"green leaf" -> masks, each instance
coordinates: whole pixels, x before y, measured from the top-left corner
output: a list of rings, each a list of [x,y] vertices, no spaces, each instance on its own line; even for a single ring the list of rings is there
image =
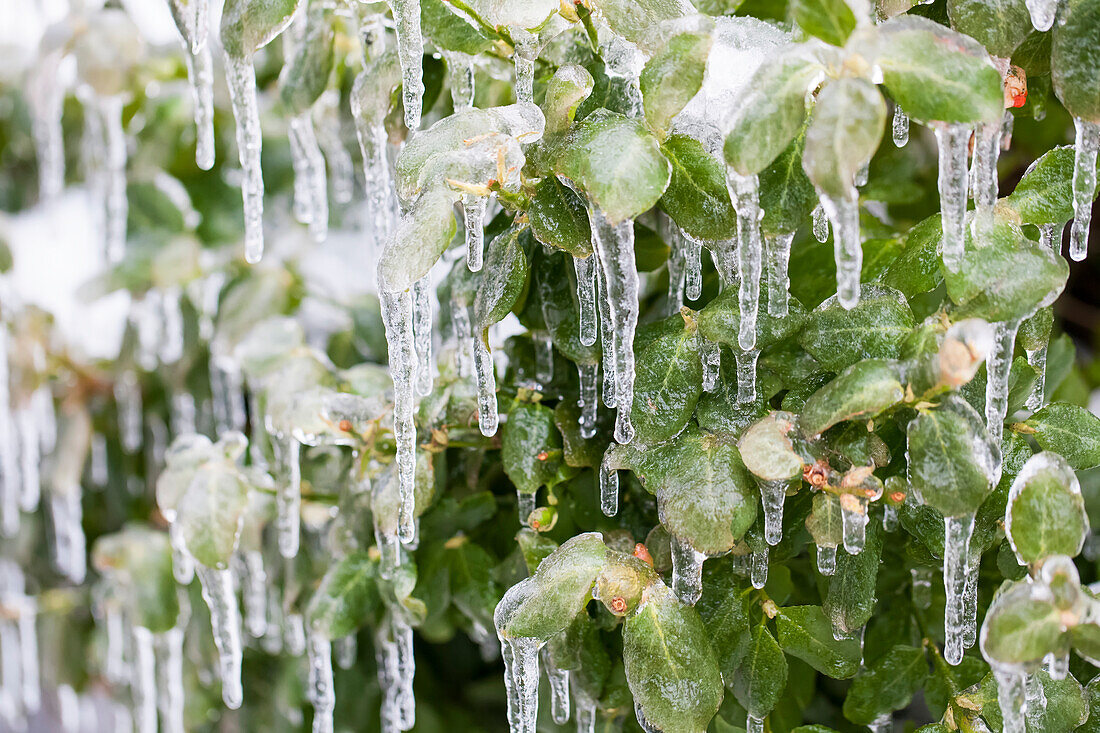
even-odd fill
[[[937,121],[951,123],[998,122],[1004,114],[1002,78],[993,66],[985,49],[975,40],[921,17],[906,15],[890,20],[868,31],[866,46],[868,61],[881,69],[884,84],[890,95],[913,119],[925,122]]]
[[[420,0],[422,34],[437,48],[444,51],[451,51],[469,55],[475,55],[486,52],[492,47],[492,42],[478,27],[466,22],[456,22],[454,14],[443,0]]]
[[[1100,465],[1100,418],[1083,407],[1062,402],[1056,402],[1048,405],[1032,415],[1022,424],[1028,428],[1019,432],[1032,434],[1042,448],[1062,455],[1074,470],[1084,470]]]
[[[661,153],[658,142],[645,128],[641,122],[606,110],[597,110],[572,128],[553,145],[552,158],[554,172],[569,179],[586,192],[589,197],[604,213],[612,224],[633,218],[653,207],[667,188],[671,175],[670,164]]]
[[[909,456],[909,478],[911,486],[923,503],[929,505],[946,517],[967,515],[976,512],[993,488],[991,484],[992,455],[982,420],[968,404],[957,398],[936,408],[924,411],[909,423],[907,429],[907,448]]]
[[[598,362],[600,353],[599,341],[588,347],[580,343],[579,312],[575,271],[573,264],[568,256],[562,253],[556,253],[548,257],[538,253],[534,256],[535,268],[536,291],[541,302],[541,314],[550,333],[554,347],[576,364],[594,364]]]
[[[378,263],[378,286],[393,293],[406,290],[427,273],[453,240],[457,230],[453,207],[458,198],[457,194],[439,186],[426,191],[417,199],[412,208],[402,219],[392,239],[387,242]]]
[[[959,271],[944,273],[948,294],[959,307],[956,318],[979,317],[991,322],[1018,320],[1031,315],[1036,309],[1048,304],[1062,291],[1068,277],[1068,264],[1061,256],[1042,245],[1026,238],[1018,225],[999,216],[976,237],[967,226],[967,246]]]
[[[732,563],[728,557],[709,561],[704,564],[702,594],[694,606],[704,622],[711,645],[717,656],[721,673],[727,685],[731,685],[747,647],[749,636],[749,618],[746,603],[753,590],[745,578],[734,573]]]
[[[695,610],[680,603],[663,583],[658,581],[647,589],[636,612],[626,619],[623,630],[623,659],[630,689],[636,703],[649,724],[666,733],[701,733],[719,708],[724,693],[718,666],[703,624]],[[685,691],[677,694],[673,690]]]
[[[381,598],[377,585],[378,561],[370,558],[367,552],[357,551],[330,565],[317,589],[311,597],[306,612],[306,618],[310,629],[329,639],[337,639],[352,633],[365,624],[379,606]]]
[[[739,450],[747,468],[755,475],[766,482],[794,478],[802,473],[804,462],[802,457],[794,450],[791,434],[796,425],[796,416],[786,412],[773,412],[755,423],[743,434],[738,443]]]
[[[830,492],[816,492],[813,497],[812,511],[806,520],[806,527],[818,547],[837,547],[843,542],[843,514],[838,497]]]
[[[791,10],[797,25],[809,34],[835,46],[843,46],[848,37],[856,27],[856,17],[845,0],[793,0]]]
[[[596,577],[607,561],[608,551],[599,533],[590,532],[574,536],[542,561],[534,575],[509,589],[499,605],[495,614],[498,632],[507,637],[547,639],[566,628],[575,616],[582,611],[591,594],[591,590]]]
[[[762,232],[765,236],[794,232],[805,222],[818,201],[817,195],[802,166],[802,154],[804,143],[804,135],[799,135],[775,160],[772,164],[759,174],[760,205],[764,212],[761,222]]]
[[[493,612],[500,596],[497,586],[492,577],[492,571],[496,563],[495,559],[479,545],[463,537],[447,542],[445,546],[449,576],[452,603],[475,627],[490,628],[493,621]]]
[[[1049,653],[1058,653],[1066,644],[1065,633],[1060,613],[1050,598],[1032,592],[1029,581],[1017,582],[999,594],[987,613],[982,629],[982,653],[990,662],[1011,665],[1024,665],[1037,664]]]
[[[492,325],[500,321],[511,312],[526,286],[528,266],[521,240],[523,230],[509,229],[489,242],[474,304],[474,320],[476,328],[483,334]]]
[[[702,33],[682,33],[673,36],[662,49],[645,64],[639,79],[645,118],[651,128],[662,135],[666,133],[673,119],[698,92],[702,84],[711,45],[711,35]]]
[[[871,160],[881,140],[886,118],[886,107],[882,96],[874,85],[863,79],[848,77],[828,83],[822,88],[807,133],[802,163],[809,180],[822,192],[835,199],[850,199],[855,189],[854,184],[857,172]]]
[[[540,486],[553,486],[562,462],[562,441],[554,422],[554,410],[538,404],[520,403],[510,411],[503,428],[501,462],[508,477],[521,493],[534,494]]]
[[[632,469],[646,489],[657,497],[658,513],[662,523],[672,536],[688,541],[697,551],[715,555],[729,551],[752,524],[757,514],[757,496],[755,483],[742,463],[736,447],[716,436],[702,434],[696,429],[689,429],[668,444],[639,449],[632,444],[611,446],[605,459],[605,468]]]
[[[787,54],[765,62],[755,72],[748,86],[748,93],[736,110],[730,122],[724,148],[725,161],[742,175],[758,174],[773,163],[798,135],[807,117],[807,98],[824,76],[824,69],[817,63],[793,54]]]
[[[594,78],[584,67],[574,64],[564,64],[558,68],[547,84],[545,95],[541,106],[546,120],[545,130],[546,134],[562,132],[569,128],[573,122],[579,105],[591,95],[594,85]]]
[[[226,0],[222,13],[220,33],[222,44],[226,52],[237,59],[249,57],[276,37],[289,25],[299,7],[301,0]]]
[[[296,52],[283,68],[279,82],[280,99],[293,115],[301,115],[313,105],[325,90],[334,64],[334,32],[323,4],[311,3],[307,12],[305,26],[302,36],[296,43]]]
[[[1055,91],[1059,99],[1072,116],[1096,123],[1100,121],[1100,81],[1095,72],[1095,52],[1100,43],[1100,3],[1095,0],[1072,0],[1066,4],[1065,11],[1060,13],[1053,30],[1051,65],[1051,73]]]
[[[614,33],[650,52],[656,51],[652,45],[660,40],[661,34],[654,32],[662,23],[694,14],[695,10],[691,3],[686,0],[599,0],[595,4],[603,18]]]
[[[697,314],[699,332],[707,339],[739,350],[738,339],[740,324],[740,310],[738,290],[732,287],[725,289]],[[783,318],[772,316],[768,309],[768,295],[766,287],[762,287],[759,294],[756,345],[761,350],[769,348],[795,334],[802,326],[806,318],[804,306],[793,296],[788,299],[788,315]]]
[[[858,554],[838,553],[837,569],[831,579],[828,592],[824,600],[823,609],[832,621],[834,628],[848,634],[854,634],[870,620],[876,599],[875,592],[885,533],[880,522],[872,519],[865,528],[866,535],[864,549]]]
[[[168,534],[142,525],[128,524],[119,531],[99,537],[92,546],[91,557],[92,565],[104,579],[104,584],[110,584],[125,605],[125,611],[130,614],[132,623],[156,633],[162,633],[177,626],[180,610],[176,583],[173,573],[173,556]]]
[[[1023,222],[1036,225],[1049,223],[1062,224],[1073,218],[1073,201],[1072,178],[1074,163],[1074,150],[1072,146],[1060,146],[1048,151],[1032,162],[1012,193],[1003,200],[1019,214]]]
[[[788,667],[784,653],[768,629],[767,624],[762,621],[752,628],[746,652],[733,678],[732,691],[740,704],[755,718],[762,719],[775,708],[787,683]]]
[[[942,238],[942,226],[940,214],[935,214],[913,227],[906,236],[903,250],[889,266],[881,278],[882,283],[898,290],[908,298],[934,290],[943,279],[939,249]]]
[[[635,343],[636,355],[633,418],[637,441],[643,444],[661,443],[680,433],[691,418],[702,389],[702,367],[699,352],[697,329],[694,322],[679,315],[674,315],[664,321],[661,335],[643,346]]]
[[[803,660],[819,672],[835,679],[848,679],[858,671],[861,654],[859,639],[852,638],[838,641],[833,636],[832,626],[820,606],[796,606],[780,608],[777,618],[778,641],[786,653]]]
[[[921,689],[928,675],[928,662],[923,648],[901,645],[896,645],[863,673],[856,676],[844,702],[843,711],[846,718],[856,724],[869,725],[879,716],[903,709],[909,704],[917,690]]]
[[[1089,524],[1078,480],[1069,464],[1058,454],[1044,451],[1031,457],[1012,483],[1005,518],[1005,531],[1021,564],[1028,565],[1054,555],[1076,556],[1080,551],[1089,532]]]
[[[879,285],[865,284],[861,286],[859,302],[853,309],[844,309],[833,296],[810,313],[799,336],[799,343],[827,370],[838,372],[863,359],[870,358],[892,359],[898,357],[902,340],[914,327],[914,316],[901,292]]]
[[[952,26],[956,30],[977,40],[995,57],[1010,58],[1015,50],[1032,31],[1031,18],[1024,0],[948,0],[947,7]]]
[[[851,366],[808,398],[800,416],[801,429],[808,436],[817,436],[835,424],[847,420],[872,418],[903,400],[905,395],[899,366],[893,362],[876,359],[867,359]]]
[[[527,211],[532,233],[540,242],[562,250],[574,256],[584,258],[592,254],[591,233],[586,206],[578,195],[554,177],[542,178],[535,190],[535,194]]]
[[[702,240],[717,241],[728,239],[736,229],[736,217],[725,182],[725,172],[720,162],[707,153],[700,142],[686,135],[672,135],[661,147],[661,151],[671,164],[671,180],[660,201],[662,208],[685,233]]]

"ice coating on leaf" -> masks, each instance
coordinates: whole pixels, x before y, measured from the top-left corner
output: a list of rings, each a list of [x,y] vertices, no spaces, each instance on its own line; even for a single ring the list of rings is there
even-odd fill
[[[243,692],[241,684],[242,651],[240,633],[241,621],[231,571],[227,569],[214,569],[199,564],[196,569],[202,588],[203,597],[209,608],[213,634],[219,657],[218,669],[222,685],[222,698],[227,707],[237,710],[243,702]]]
[[[388,138],[384,122],[391,93],[400,83],[399,63],[395,52],[387,51],[370,59],[362,72],[356,77],[350,99],[350,103],[363,163],[365,195],[378,241],[384,241],[392,231],[396,214],[392,177],[387,154]]]
[[[263,224],[263,208],[264,184],[260,162],[262,142],[256,87],[256,78],[251,56],[237,57],[227,53],[224,60],[231,101],[236,122],[236,135],[239,158],[242,170],[242,192],[245,227],[245,258],[251,263],[257,263],[262,256],[264,247]]]
[[[1019,562],[1024,565],[1038,562],[1051,555],[1075,556],[1081,551],[1088,533],[1088,522],[1078,478],[1066,459],[1056,453],[1044,451],[1030,457],[1013,480],[1009,493],[1004,522],[1006,536]]]
[[[1035,29],[1041,32],[1049,30],[1053,24],[1059,3],[1059,0],[1025,0],[1025,2]]]
[[[1097,158],[1100,147],[1100,124],[1075,117],[1076,136],[1074,148],[1075,156],[1072,185],[1073,189],[1074,219],[1071,227],[1069,253],[1071,258],[1076,261],[1084,260],[1087,254],[1088,236],[1091,220],[1091,212],[1097,184]]]
[[[943,233],[942,253],[944,264],[951,272],[959,269],[965,244],[964,232],[968,185],[967,152],[971,131],[969,125],[940,123],[935,125],[934,130],[938,144],[939,158],[938,183]]]

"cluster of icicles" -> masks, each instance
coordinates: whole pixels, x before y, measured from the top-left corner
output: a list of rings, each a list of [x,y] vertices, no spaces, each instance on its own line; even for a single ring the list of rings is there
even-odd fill
[[[613,223],[589,201],[594,258],[576,259],[581,342],[591,346],[602,333],[604,404],[617,410],[614,438],[621,443],[631,442],[634,369],[633,339],[639,313],[632,221]],[[762,238],[757,180],[730,172],[727,185],[737,216],[737,233],[732,243],[708,243],[725,286],[737,283],[741,316],[737,368],[739,400],[747,403],[755,398],[756,328],[761,277],[766,277],[770,316],[783,317],[787,309],[787,262],[794,232]],[[414,540],[413,481],[415,458],[414,392],[428,394],[432,383],[432,320],[429,284],[425,279],[408,291],[381,293],[395,392],[395,429],[401,497],[399,540],[406,543]],[[997,198],[996,159],[1009,139],[1011,116],[1001,125],[937,125],[944,265],[957,270],[962,257],[967,194],[972,191],[978,219],[989,214]],[[0,377],[0,527],[9,535],[18,527],[18,510],[32,511],[38,503],[38,461],[54,447],[53,409],[48,390],[18,408],[8,401],[6,373]],[[291,120],[290,133],[296,173],[295,214],[322,240],[327,226],[326,157],[334,180],[334,196],[344,202],[351,196],[351,162],[328,124],[316,130],[309,114]],[[261,632],[263,572],[255,557],[241,559],[246,572],[199,570],[221,654],[226,703],[239,706],[240,622],[233,586],[245,588],[246,628],[255,635]],[[225,69],[236,119],[246,226],[246,259],[256,263],[263,253],[263,182],[260,165],[261,132],[252,59],[225,55]],[[94,181],[105,207],[105,249],[113,261],[121,258],[125,247],[126,196],[126,146],[119,97],[89,100]],[[194,92],[198,166],[208,170],[214,163],[212,103],[213,70],[205,0],[195,0],[177,17]],[[964,646],[973,642],[974,563],[966,555],[973,518],[947,519],[948,660],[958,662]],[[825,242],[831,223],[834,234],[840,304],[850,308],[858,301],[861,259],[857,195],[840,201],[824,196],[813,217],[813,234]],[[64,185],[61,122],[62,89],[42,73],[33,108],[43,198],[55,196]],[[393,7],[402,74],[406,125],[415,133],[420,127],[423,47],[418,0],[395,0]],[[1070,233],[1070,257],[1084,258],[1100,136],[1100,126],[1077,119],[1076,161],[1073,179],[1075,217]],[[358,127],[367,193],[379,231],[389,231],[394,224],[392,177],[387,159],[385,130],[380,122]],[[402,690],[387,698],[393,729],[411,726],[411,629],[394,627],[379,646],[389,690]],[[55,561],[62,574],[78,583],[85,576],[78,490],[52,495]],[[998,443],[1006,409],[1008,371],[1018,322],[998,324],[989,361],[986,416],[991,440]],[[668,224],[671,248],[669,300],[673,307],[701,295],[701,243]],[[467,307],[455,307],[456,330],[473,345],[473,369],[478,381],[481,430],[491,436],[498,427],[493,362],[483,338],[472,333]],[[310,651],[311,697],[318,710],[318,730],[330,729],[333,704],[330,640],[299,637],[294,646]],[[134,452],[142,444],[142,414],[136,374],[128,373],[116,384],[123,448]],[[470,270],[482,268],[487,199],[469,194],[462,199]],[[674,546],[676,586],[687,599],[697,598],[702,555],[679,543]],[[297,548],[295,481],[280,495],[281,553],[292,557]],[[598,370],[586,365],[580,369],[583,435],[595,434]],[[785,485],[763,487],[767,544],[779,542]],[[531,103],[535,49],[522,42],[515,56],[517,97]],[[147,640],[135,645],[133,663],[143,671],[134,696],[145,701],[138,718],[149,720],[148,671],[153,667]],[[851,554],[861,550],[866,507],[845,507],[844,545]],[[530,683],[531,655],[505,650],[512,676],[510,696]],[[452,74],[456,107],[473,104],[473,73],[468,63]],[[612,472],[602,471],[601,504],[607,515],[617,512],[617,486]],[[709,343],[702,349],[706,388],[717,385],[719,349]],[[1027,0],[1037,28],[1050,28],[1055,2]],[[753,585],[762,586],[767,573],[767,550],[750,557]],[[219,401],[226,427],[242,422],[243,408],[229,398]],[[234,372],[214,370],[219,394],[240,393]],[[910,127],[902,109],[895,110],[893,141],[903,147]],[[182,433],[194,418],[194,405],[178,404],[173,419]],[[568,716],[566,684],[556,680],[555,718]],[[835,567],[835,548],[823,548],[818,556],[822,573]],[[577,710],[582,727],[595,723],[590,700]],[[1060,237],[1055,227],[1044,228],[1044,242],[1057,248]],[[1036,350],[1028,359],[1041,371],[1045,350]],[[382,37],[378,18],[363,33]],[[975,135],[973,165],[967,170],[968,144]],[[334,114],[331,94],[319,105]],[[928,578],[914,578],[914,588],[927,588]],[[1028,407],[1041,405],[1041,386]],[[287,450],[291,474],[297,451]],[[9,696],[5,658],[5,706]]]

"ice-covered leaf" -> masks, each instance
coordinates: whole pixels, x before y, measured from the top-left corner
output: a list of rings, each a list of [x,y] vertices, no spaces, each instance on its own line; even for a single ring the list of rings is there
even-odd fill
[[[295,46],[296,52],[284,66],[280,76],[280,99],[293,115],[301,114],[310,108],[325,90],[335,61],[333,53],[335,35],[326,10],[322,4],[313,2],[308,9],[304,31]]]
[[[606,110],[598,110],[574,126],[559,140],[554,143],[552,155],[554,171],[582,188],[613,224],[633,218],[653,207],[668,186],[671,174],[670,164],[661,153],[658,142],[641,122]]]
[[[1054,402],[1036,412],[1022,424],[1027,427],[1020,432],[1033,434],[1036,440],[1044,450],[1061,454],[1074,470],[1084,470],[1100,465],[1100,418],[1083,407],[1063,402]]]
[[[1095,74],[1096,62],[1096,50],[1100,44],[1100,4],[1092,0],[1073,0],[1066,4],[1066,11],[1060,15],[1052,33],[1051,74],[1056,94],[1069,113],[1075,117],[1094,122],[1100,122],[1100,78]]]
[[[662,37],[658,30],[664,22],[695,14],[695,9],[688,0],[593,0],[592,4],[604,18],[612,31],[644,49],[654,50],[660,43]]]
[[[631,692],[645,719],[653,726],[666,733],[702,733],[719,707],[724,693],[718,665],[703,624],[694,608],[682,605],[662,582],[658,581],[647,589],[638,608],[624,623],[623,640],[623,659]]]
[[[527,262],[521,242],[524,232],[513,227],[494,238],[489,244],[474,304],[474,323],[480,334],[490,326],[500,321],[510,312],[523,291],[527,281]]]
[[[736,217],[725,182],[725,172],[721,163],[706,152],[700,141],[685,135],[672,135],[660,148],[671,164],[671,180],[661,199],[661,207],[685,233],[702,240],[715,241],[730,239],[736,231]]]
[[[167,631],[177,625],[180,609],[173,570],[172,548],[167,533],[144,526],[129,523],[121,531],[98,538],[92,548],[90,561],[99,574],[115,585],[124,600],[132,623],[156,633]]]
[[[244,512],[248,504],[248,487],[242,475],[223,465],[205,464],[196,471],[189,487],[177,505],[177,523],[189,553],[199,562],[210,568],[225,568],[236,548]]]
[[[591,231],[585,204],[578,195],[554,177],[545,177],[535,188],[535,194],[527,211],[532,233],[540,242],[562,250],[574,256],[585,258],[592,254]]]
[[[707,339],[735,349],[739,349],[738,338],[740,327],[740,309],[738,289],[730,287],[725,289],[697,314],[699,332]],[[788,314],[781,319],[770,314],[767,288],[763,286],[760,290],[759,306],[756,325],[756,348],[766,349],[792,336],[802,327],[806,317],[804,306],[793,296],[788,299]]]
[[[1053,555],[1076,556],[1080,551],[1089,532],[1089,523],[1077,477],[1065,459],[1058,454],[1044,451],[1031,457],[1013,481],[1005,514],[1005,532],[1021,564],[1028,565]]]
[[[543,24],[560,6],[552,0],[465,0],[465,4],[476,16],[489,25],[498,29],[511,28],[534,30]]]
[[[745,100],[737,109],[729,123],[729,128],[724,147],[725,161],[741,175],[752,175],[765,170],[790,145],[804,125],[807,114],[807,97],[824,75],[822,66],[791,52],[764,63],[755,73]]]
[[[909,704],[917,690],[922,688],[929,672],[929,665],[923,648],[897,644],[861,674],[856,676],[845,699],[843,710],[846,719],[860,725],[870,725],[878,717],[905,708]]]
[[[533,494],[542,486],[553,486],[562,464],[562,441],[554,422],[554,411],[540,404],[524,403],[518,405],[510,411],[503,428],[501,462],[508,477],[522,493]]]
[[[749,616],[747,606],[748,596],[753,590],[747,579],[735,573],[728,557],[707,562],[703,570],[703,591],[695,606],[705,625],[725,682],[729,685],[737,671],[747,646],[749,634]]]
[[[1018,213],[1023,222],[1036,225],[1049,223],[1063,224],[1074,215],[1072,181],[1074,162],[1074,151],[1072,146],[1060,146],[1047,151],[1030,165],[1012,193],[1003,201]]]
[[[947,7],[952,26],[958,31],[977,40],[995,57],[1008,58],[1031,32],[1033,28],[1027,5],[1024,0],[948,0]]]
[[[962,516],[976,512],[992,489],[992,459],[984,427],[980,418],[974,410],[960,400],[922,412],[907,425],[908,468],[910,484],[922,502],[934,508],[944,516]]]
[[[746,651],[734,676],[731,687],[733,694],[750,715],[759,719],[766,717],[778,704],[787,682],[788,666],[785,654],[763,621],[751,629]]]
[[[407,290],[427,273],[450,244],[457,230],[453,207],[459,195],[447,189],[439,187],[425,191],[414,203],[411,210],[403,216],[392,239],[387,242],[378,263],[379,286],[386,290],[396,292]]]
[[[792,430],[797,437],[796,416],[785,412],[773,412],[767,416],[753,424],[741,437],[738,444],[741,456],[747,468],[756,476],[766,481],[772,481],[792,478],[801,474],[804,464],[802,456],[794,449],[791,436]]]
[[[873,156],[881,140],[886,118],[885,102],[875,85],[863,79],[849,77],[827,83],[819,93],[813,116],[807,131],[802,163],[808,177],[820,191],[837,200],[850,199],[857,173]]]
[[[794,606],[779,609],[777,620],[778,641],[785,652],[806,662],[819,672],[835,679],[846,679],[855,675],[859,667],[861,652],[859,640],[855,637],[837,641],[833,635],[833,628],[820,606]]]
[[[498,606],[495,615],[498,631],[506,637],[547,639],[566,628],[588,600],[597,575],[607,562],[608,550],[599,533],[585,533],[573,537],[542,561],[534,575],[509,589]]]
[[[922,17],[906,14],[868,30],[868,38],[852,39],[868,56],[868,61],[881,69],[884,83],[891,97],[914,119],[926,122],[934,121],[968,123],[983,121],[992,123],[1001,120],[1004,107],[1001,75],[993,66],[985,49],[975,40]]]
[[[845,420],[871,418],[903,400],[905,396],[899,364],[890,361],[877,359],[868,359],[854,364],[809,397],[802,410],[800,419],[801,427],[807,436],[816,436],[835,424]]]
[[[844,309],[833,295],[810,313],[799,336],[799,342],[826,370],[838,372],[862,359],[871,358],[893,359],[898,357],[902,340],[914,327],[914,316],[901,292],[879,285],[865,284],[860,287],[859,303],[852,309]]]
[[[298,9],[302,0],[226,0],[222,15],[220,32],[222,44],[228,54],[238,58],[244,58],[250,56],[278,36],[290,23]]]
[[[381,599],[377,584],[378,561],[371,558],[367,552],[358,551],[350,554],[331,565],[326,572],[320,585],[310,598],[306,613],[306,619],[311,631],[330,639],[340,638],[354,632],[365,623],[379,606]]]
[[[664,47],[647,62],[640,75],[640,88],[642,93],[645,118],[651,128],[663,134],[668,130],[672,120],[697,93],[702,85],[708,56],[711,46],[711,36],[704,33],[682,33],[672,37]]]
[[[806,527],[818,547],[834,548],[839,546],[843,541],[843,518],[839,498],[831,492],[818,492],[813,495],[812,510],[806,520]]]
[[[837,566],[823,604],[823,609],[838,630],[847,634],[856,634],[871,618],[876,599],[876,587],[885,534],[880,521],[870,521],[865,528],[865,545],[859,554],[838,553]]]
[[[848,37],[856,27],[857,20],[851,8],[845,0],[796,0],[791,4],[795,23],[807,33],[835,46],[843,46]]]
[[[662,523],[672,536],[685,540],[697,551],[713,555],[727,552],[752,524],[757,514],[757,489],[734,444],[690,428],[670,443],[641,450],[632,444],[612,446],[607,456],[605,467],[632,469],[647,490],[657,497],[658,513]]]
[[[547,84],[545,95],[541,106],[546,120],[545,127],[545,134],[564,132],[572,124],[578,107],[593,91],[594,80],[590,72],[583,67],[575,64],[564,64],[558,68]]]
[[[473,55],[488,51],[492,46],[492,42],[484,33],[482,29],[462,20],[457,19],[444,0],[420,0],[421,26],[424,35],[437,49]]]
[[[677,314],[662,323],[659,335],[640,348],[637,344],[634,391],[633,418],[636,440],[644,444],[662,443],[679,433],[691,418],[702,390],[702,368],[699,352],[697,328],[693,320]]]
[[[1060,293],[1068,277],[1068,264],[1061,256],[1038,243],[1026,238],[1018,225],[998,216],[991,225],[976,236],[968,231],[966,251],[958,271],[944,273],[948,294],[959,307],[957,318],[979,317],[991,322],[1018,320],[1031,315],[1037,308],[1047,305]]]
[[[981,646],[983,654],[989,661],[1011,665],[1036,665],[1049,653],[1056,652],[1067,646],[1066,635],[1060,612],[1048,595],[1039,591],[1026,580],[1017,582],[997,596],[987,614],[981,630]]]

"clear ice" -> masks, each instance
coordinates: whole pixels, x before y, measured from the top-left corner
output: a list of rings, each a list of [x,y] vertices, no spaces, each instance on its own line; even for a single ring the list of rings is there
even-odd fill
[[[415,369],[415,356],[413,338],[413,308],[412,295],[409,291],[389,292],[383,290],[380,294],[382,313],[389,350],[389,365],[394,387],[394,406],[393,417],[396,446],[400,498],[399,521],[399,534],[403,542],[411,542],[415,533],[413,524],[414,504],[416,430],[414,420],[414,409],[413,380]],[[481,356],[477,354],[479,381],[481,381]],[[493,403],[493,414],[495,418],[495,388],[494,384]],[[481,344],[480,337],[475,340]]]
[[[1059,0],[1025,0],[1034,28],[1040,32],[1044,32],[1050,29],[1054,22],[1059,2]]]
[[[242,192],[245,228],[245,257],[248,262],[255,263],[261,259],[264,248],[263,215],[264,182],[262,177],[261,158],[262,139],[256,89],[256,77],[251,57],[238,58],[230,54],[225,54],[226,75],[236,124],[236,135],[239,158],[242,169]]]
[[[778,318],[783,318],[787,316],[789,307],[789,285],[788,268],[791,248],[795,232],[786,233],[768,236],[765,241],[765,249],[767,261],[767,276],[768,310],[769,315]]]
[[[702,588],[702,569],[706,555],[695,550],[688,541],[674,536],[671,539],[672,571],[672,589],[681,602],[688,605],[694,605],[701,596]]]
[[[317,138],[310,108],[300,114],[290,118],[288,125],[288,137],[295,174],[294,195],[294,216],[300,222],[308,225],[311,236],[317,242],[322,242],[327,238],[328,222],[329,217],[326,166]]]
[[[961,662],[964,650],[964,639],[967,622],[967,604],[976,604],[976,599],[967,597],[967,576],[971,569],[969,557],[971,536],[974,528],[974,515],[966,515],[959,517],[945,517],[944,559],[944,582],[947,599],[945,609],[945,637],[944,658],[950,665],[956,665]]]
[[[1072,183],[1074,204],[1074,219],[1071,226],[1069,252],[1071,258],[1076,261],[1084,260],[1087,254],[1088,236],[1091,220],[1091,212],[1097,185],[1097,158],[1100,147],[1100,124],[1075,118],[1076,135],[1075,146],[1075,159]]]
[[[759,482],[764,518],[764,536],[767,543],[773,546],[778,544],[782,539],[784,505],[788,486],[788,480],[768,480]]]
[[[908,143],[910,130],[910,121],[908,116],[900,106],[895,106],[892,124],[892,139],[895,146],[899,148],[905,147]]]
[[[966,124],[937,124],[934,129],[938,145],[939,168],[938,173],[938,188],[940,196],[943,238],[942,254],[944,265],[952,272],[957,271],[961,263],[965,245],[965,222],[968,182],[967,159],[971,130]]]
[[[313,733],[332,733],[334,726],[333,717],[335,706],[335,697],[332,661],[332,642],[321,634],[310,632],[308,636],[307,646],[308,668],[308,677],[307,696],[314,709],[313,723],[312,727]]]
[[[243,701],[243,691],[241,681],[242,649],[241,642],[241,622],[231,570],[208,568],[200,564],[195,567],[201,584],[203,597],[209,608],[213,635],[219,658],[218,670],[222,685],[222,699],[229,709],[238,709]]]
[[[847,196],[837,199],[821,194],[820,202],[832,227],[834,242],[834,252],[837,274],[837,298],[840,305],[849,310],[859,303],[862,260],[862,244],[860,231],[858,194],[853,187]]]
[[[759,223],[764,213],[759,204],[758,180],[756,176],[740,176],[730,168],[727,173],[727,186],[737,214],[737,230],[738,236],[737,251],[740,275],[738,296],[740,309],[738,343],[742,350],[754,349],[756,341],[756,327],[759,299],[759,288],[762,265],[762,242]]]

